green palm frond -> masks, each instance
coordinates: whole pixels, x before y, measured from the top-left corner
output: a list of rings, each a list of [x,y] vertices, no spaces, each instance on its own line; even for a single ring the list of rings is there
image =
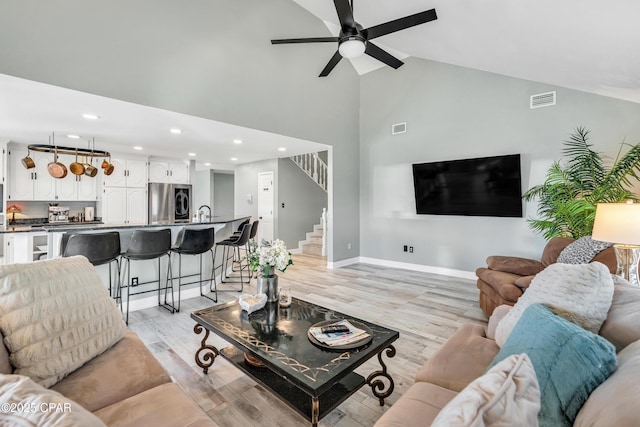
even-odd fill
[[[588,143],[589,131],[579,126],[565,143],[562,153],[568,159],[564,164],[556,160],[547,171],[545,183],[530,188],[523,196],[524,201],[538,200],[537,212],[539,219],[528,219],[529,226],[534,231],[541,234],[547,239],[559,236],[578,238],[591,234],[595,217],[596,203],[613,203],[630,199],[638,201],[636,197],[628,188],[640,179],[640,144],[630,145],[623,142],[619,152],[611,167],[607,169],[600,154],[592,149],[592,145]],[[627,151],[623,153],[625,147],[629,147]]]

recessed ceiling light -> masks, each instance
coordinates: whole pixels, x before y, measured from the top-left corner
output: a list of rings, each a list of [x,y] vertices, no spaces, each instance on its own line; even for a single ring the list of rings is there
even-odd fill
[[[139,146],[134,146],[133,149],[136,150],[143,150],[143,147]]]
[[[230,161],[231,160],[232,161],[236,161],[239,159],[235,157],[231,157]]]
[[[206,166],[211,166],[211,163],[207,162],[203,164]]]
[[[73,139],[79,139],[80,137],[79,135],[71,134],[67,135],[68,138]]]
[[[241,144],[244,142],[240,139],[234,139],[233,142],[235,144]]]
[[[98,115],[92,114],[83,114],[82,117],[86,119],[92,120],[96,120],[100,118]]]
[[[283,152],[287,151],[286,150],[286,148],[284,147],[280,147],[279,146],[278,151]]]
[[[174,134],[181,134],[182,132],[182,130],[177,128],[174,128],[170,129],[170,132]]]
[[[196,155],[197,154],[193,152],[189,152],[188,155],[192,157],[195,157]]]

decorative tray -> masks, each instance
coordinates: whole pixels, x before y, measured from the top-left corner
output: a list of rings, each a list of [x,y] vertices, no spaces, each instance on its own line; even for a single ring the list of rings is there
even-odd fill
[[[361,323],[351,319],[347,320],[355,327],[364,330],[368,335],[357,341],[342,345],[337,345],[331,346],[324,343],[315,338],[309,330],[307,332],[308,339],[315,345],[324,349],[340,351],[353,349],[361,347],[367,344],[372,340],[373,336],[371,329],[367,326]],[[321,327],[331,325],[336,323],[336,320],[327,320],[325,321],[319,322],[311,326],[311,328],[316,327]]]

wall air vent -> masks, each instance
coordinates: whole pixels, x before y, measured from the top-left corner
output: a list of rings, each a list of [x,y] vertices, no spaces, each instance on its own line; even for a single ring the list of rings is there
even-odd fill
[[[407,129],[407,125],[406,122],[402,122],[404,123],[400,123],[394,124],[392,126],[392,135],[400,134],[402,133],[406,133]]]
[[[555,105],[556,103],[556,91],[553,91],[544,93],[532,95],[530,98],[530,109],[545,107]]]

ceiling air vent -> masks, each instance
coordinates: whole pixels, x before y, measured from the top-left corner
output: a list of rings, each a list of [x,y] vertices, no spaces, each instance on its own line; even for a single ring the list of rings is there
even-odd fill
[[[402,122],[404,123],[400,123],[394,124],[392,126],[392,135],[400,134],[402,133],[406,133],[407,129],[407,125],[406,122]]]
[[[556,92],[554,91],[544,93],[532,95],[530,98],[530,107],[531,109],[544,107],[551,106],[556,104]]]

